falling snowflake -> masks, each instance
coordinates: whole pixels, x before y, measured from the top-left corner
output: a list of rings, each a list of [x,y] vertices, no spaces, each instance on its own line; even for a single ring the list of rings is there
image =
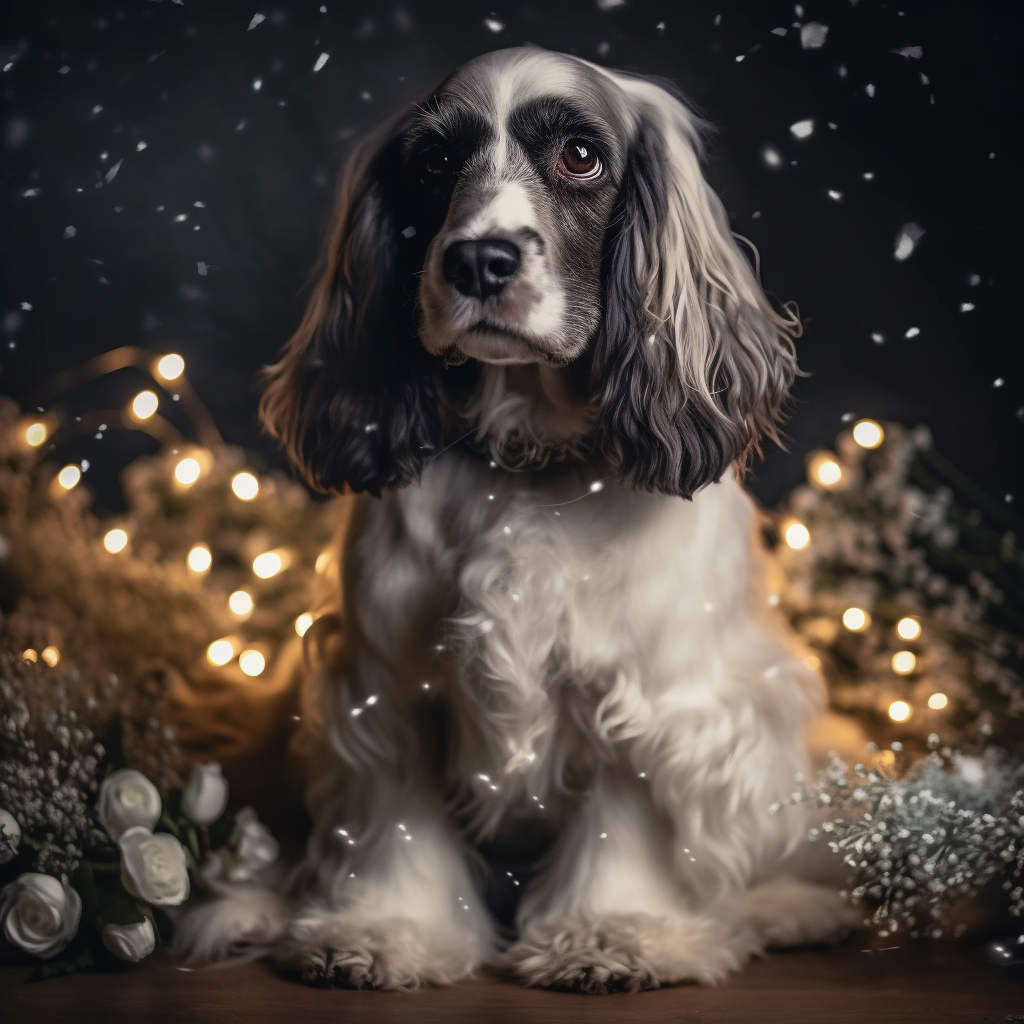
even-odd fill
[[[923,50],[921,46],[915,45],[893,50],[891,52],[895,54],[900,55],[906,58],[915,59],[920,59],[923,54]]]
[[[875,95],[875,85],[870,83],[865,86],[865,92],[868,96],[873,98]]]
[[[313,71],[317,72],[321,70],[327,62],[329,58],[329,54],[325,52],[322,52],[317,59],[313,67]]]
[[[63,236],[64,239],[69,239],[75,236],[77,232],[77,230],[73,225],[69,225],[64,229]]]
[[[625,6],[625,0],[596,0],[598,8],[603,11],[608,11],[621,6]]]
[[[504,30],[505,26],[504,23],[492,17],[484,19],[483,23],[486,28],[493,33],[497,34]]]
[[[909,222],[903,225],[898,233],[895,241],[894,258],[901,262],[906,260],[915,250],[925,230],[916,223]]]
[[[972,311],[976,308],[974,303],[970,302],[962,302],[960,305],[960,312],[968,312]]]
[[[800,36],[802,49],[818,49],[824,46],[829,29],[826,25],[816,22],[809,22],[800,27]]]
[[[248,27],[247,31],[251,31],[265,20],[265,16],[259,12],[253,15]]]
[[[917,326],[913,326],[908,329],[905,333],[904,337],[907,339],[911,339],[916,337],[920,335],[920,330]]]
[[[789,130],[796,138],[805,138],[811,135],[814,130],[814,123],[813,119],[806,119],[797,122],[791,125]]]
[[[123,159],[119,159],[107,172],[104,177],[105,182],[109,184],[117,174],[123,162]]]
[[[772,167],[779,167],[782,163],[782,159],[777,151],[770,147],[766,147],[763,152],[764,159],[767,164]]]
[[[830,198],[836,201],[842,200],[842,192],[833,189],[829,189],[827,193]]]
[[[778,27],[771,30],[771,34],[781,37],[787,35],[788,31],[785,27]]]

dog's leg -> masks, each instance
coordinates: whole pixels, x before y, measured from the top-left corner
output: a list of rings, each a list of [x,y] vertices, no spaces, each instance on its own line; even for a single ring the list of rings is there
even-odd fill
[[[769,948],[783,948],[801,945],[837,942],[862,923],[864,913],[841,897],[836,888],[785,877],[779,877],[755,886],[743,895],[740,902],[740,913],[744,924],[751,929],[758,945]]]
[[[526,894],[518,917],[521,939],[502,957],[503,964],[530,985],[598,992],[652,988],[661,984],[688,981],[715,983],[741,966],[751,951],[747,933],[691,907],[676,879],[673,865],[671,824],[655,811],[646,783],[628,775],[603,774],[577,814],[564,830],[540,878]]]
[[[321,880],[316,892],[294,918],[274,954],[279,965],[308,983],[344,987],[394,989],[452,983],[470,974],[493,949],[492,925],[469,871],[466,852],[433,794],[390,786],[385,779],[374,782],[371,802],[375,819],[362,831],[320,828],[306,859]]]

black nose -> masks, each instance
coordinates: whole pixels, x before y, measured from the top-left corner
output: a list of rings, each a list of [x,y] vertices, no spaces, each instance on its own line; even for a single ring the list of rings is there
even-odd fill
[[[490,296],[498,295],[514,277],[520,268],[521,254],[517,246],[509,241],[498,239],[479,239],[456,242],[448,247],[444,254],[442,268],[445,279],[462,294],[483,300]]]

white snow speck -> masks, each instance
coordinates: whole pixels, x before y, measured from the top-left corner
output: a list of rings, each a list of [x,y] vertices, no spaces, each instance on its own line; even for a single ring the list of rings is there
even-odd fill
[[[960,305],[960,312],[968,312],[972,311],[976,308],[974,303],[970,302],[962,302]]]
[[[778,27],[771,30],[771,34],[777,36],[782,37],[788,34],[788,30],[784,27]]]
[[[790,131],[796,138],[805,138],[811,135],[814,130],[814,123],[813,119],[806,119],[794,123],[790,127]]]
[[[75,236],[77,232],[77,230],[73,225],[69,225],[64,229],[63,236],[64,239],[69,239]]]
[[[207,276],[208,270],[208,265],[203,261],[198,261],[197,264],[197,270],[200,276]]]
[[[254,91],[260,91],[262,84],[262,78],[258,78],[253,81],[252,87]]]
[[[913,326],[906,331],[904,337],[907,339],[911,339],[916,337],[920,335],[920,330],[917,326]]]
[[[601,11],[608,11],[625,5],[625,0],[596,0],[597,6]]]
[[[247,121],[243,119],[243,120],[239,122],[235,129],[236,132],[241,131],[246,127]]]
[[[20,305],[21,309],[25,311],[32,311],[33,309],[32,304],[26,301],[22,301]]]
[[[920,225],[911,222],[903,225],[898,233],[895,241],[894,258],[901,262],[907,259],[915,250],[925,231]]]
[[[188,214],[186,213],[182,213],[174,216],[174,222],[179,223],[183,222],[187,220]]]
[[[930,85],[930,80],[926,74],[920,71],[919,75],[919,79],[922,85]]]
[[[968,274],[967,282],[969,286],[973,287],[977,287],[981,282],[981,278],[979,274],[975,273]]]
[[[915,59],[920,59],[923,54],[923,50],[921,46],[915,45],[893,50],[891,52],[906,58]]]
[[[864,180],[870,181],[874,179],[874,172],[865,171],[862,176]]]
[[[109,184],[117,174],[120,167],[123,162],[123,159],[119,159],[107,172],[104,177],[105,181]]]
[[[827,193],[829,197],[835,201],[838,201],[842,199],[842,192],[833,189],[829,189]]]
[[[259,12],[253,15],[248,27],[247,31],[251,31],[265,20],[265,16]]]
[[[666,28],[666,24],[664,21],[660,21],[656,26],[656,30],[660,35],[664,35]]]
[[[794,12],[797,18],[802,18],[804,15],[804,7],[800,4],[796,4],[794,7]]]
[[[884,335],[875,331],[871,336],[872,341],[877,344],[884,344]]]
[[[58,69],[58,73],[63,75],[69,73],[71,69],[68,65],[63,65]],[[7,68],[4,69],[7,70]]]
[[[505,26],[503,22],[493,17],[485,18],[483,23],[486,28],[493,33],[499,33],[504,30]]]
[[[401,233],[404,237],[408,239],[413,237],[417,234],[415,226],[410,225],[403,229]]]
[[[320,13],[325,13],[327,12],[327,8],[325,5],[321,5],[319,9]]]
[[[771,167],[777,167],[781,165],[782,159],[777,151],[770,147],[766,147],[763,152],[763,156],[766,163]]]
[[[317,72],[323,68],[329,58],[329,54],[325,52],[322,52],[317,59],[313,67],[313,71]]]
[[[196,201],[193,205],[194,207],[203,209],[207,208],[205,202],[200,201]]]
[[[993,384],[992,383],[993,388],[1001,388],[1005,384],[1005,380],[1001,377],[994,379]]]
[[[865,93],[870,97],[874,97],[876,92],[874,84],[870,83],[865,86]]]
[[[22,194],[22,198],[31,198],[35,197],[39,195],[42,190],[38,187],[26,189]]]
[[[741,62],[745,59],[745,55],[737,55],[735,58],[736,63]]]
[[[840,64],[836,70],[838,74],[841,78],[846,78],[848,73],[847,68],[845,64]]]
[[[818,49],[824,46],[829,29],[826,25],[816,22],[808,22],[800,28],[800,36],[802,49]]]
[[[717,14],[714,19],[713,22],[714,27],[720,27],[722,20],[721,14]]]

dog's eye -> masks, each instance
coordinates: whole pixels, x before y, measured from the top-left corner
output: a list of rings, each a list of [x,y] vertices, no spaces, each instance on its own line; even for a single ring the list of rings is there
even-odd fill
[[[453,168],[454,162],[449,153],[445,148],[439,145],[434,145],[425,151],[422,158],[423,181],[436,180],[447,176]]]
[[[578,179],[593,179],[600,175],[602,168],[602,164],[594,147],[590,143],[577,139],[569,141],[563,149],[560,158],[560,169],[569,176]]]

